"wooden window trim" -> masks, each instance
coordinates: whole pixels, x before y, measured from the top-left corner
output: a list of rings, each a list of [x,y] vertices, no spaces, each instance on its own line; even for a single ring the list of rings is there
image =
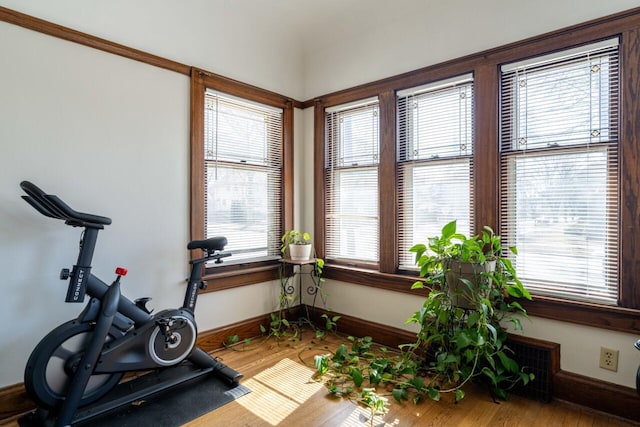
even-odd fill
[[[191,149],[190,160],[191,164],[190,239],[202,239],[205,234],[204,207],[204,96],[207,87],[237,97],[283,109],[283,184],[282,201],[283,211],[281,231],[292,228],[293,220],[293,111],[294,101],[281,95],[198,69],[194,67],[191,72]],[[209,280],[211,285],[206,292],[216,291],[273,280],[279,277],[277,260],[265,262],[250,262],[206,269],[203,280]]]
[[[56,24],[0,6],[0,20],[9,23],[44,34],[83,45],[127,58],[172,71],[188,76],[191,70],[190,66],[123,45]]]
[[[534,301],[524,304],[530,315],[617,331],[636,334],[640,333],[640,287],[635,285],[640,275],[640,208],[640,183],[638,179],[640,172],[640,124],[636,119],[640,114],[640,94],[637,90],[640,85],[640,7],[507,45],[341,91],[321,96],[303,105],[315,107],[314,118],[315,227],[317,256],[324,256],[324,173],[322,160],[324,156],[324,108],[374,96],[379,96],[381,116],[381,151],[395,160],[395,92],[399,90],[470,72],[474,74],[476,119],[474,160],[475,220],[476,228],[485,224],[499,230],[499,146],[498,142],[499,82],[499,65],[613,37],[620,37],[621,68],[620,178],[620,277],[619,306],[615,307],[537,296]],[[397,249],[387,250],[398,242],[396,214],[395,165],[389,161],[380,167],[381,232],[380,247],[386,249],[380,253],[380,270],[370,270],[329,263],[325,269],[325,276],[330,279],[406,293],[420,294],[409,289],[415,276],[397,271]]]

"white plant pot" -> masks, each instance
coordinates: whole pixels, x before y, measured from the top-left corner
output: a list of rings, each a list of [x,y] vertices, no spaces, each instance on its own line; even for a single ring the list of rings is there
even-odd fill
[[[310,260],[312,245],[310,244],[289,244],[289,252],[291,260],[298,261]]]

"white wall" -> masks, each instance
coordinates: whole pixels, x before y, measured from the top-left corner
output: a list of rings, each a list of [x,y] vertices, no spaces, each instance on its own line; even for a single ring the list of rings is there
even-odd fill
[[[155,309],[176,307],[182,304],[188,271],[186,246],[189,236],[189,77],[0,22],[0,241],[0,271],[4,272],[0,286],[0,322],[5,325],[0,353],[0,386],[21,382],[25,361],[38,340],[52,327],[77,315],[82,306],[63,303],[67,284],[57,279],[59,269],[75,264],[80,230],[65,226],[62,222],[43,217],[20,199],[20,180],[31,180],[49,193],[57,194],[76,209],[112,217],[113,223],[100,233],[94,260],[94,273],[110,282],[116,265],[126,266],[130,272],[123,281],[123,292],[129,297],[152,296]],[[278,283],[274,282],[201,295],[197,309],[200,330],[208,330],[273,311],[277,301]]]
[[[635,7],[640,5],[637,0],[580,1],[572,0],[436,0],[432,1],[416,0],[368,0],[360,2],[362,7],[359,12],[352,6],[347,13],[350,25],[336,26],[328,22],[329,34],[307,41],[304,51],[304,99],[310,98],[460,57]]]
[[[206,70],[266,89],[297,98],[302,96],[302,81],[301,38],[292,37],[286,22],[290,18],[278,5],[286,6],[289,0],[272,2],[257,0],[230,1],[226,0],[190,0],[186,2],[167,0],[140,1],[114,0],[105,1],[99,0],[0,0],[2,6],[89,34],[189,65],[197,66]],[[291,0],[294,12],[298,0]]]

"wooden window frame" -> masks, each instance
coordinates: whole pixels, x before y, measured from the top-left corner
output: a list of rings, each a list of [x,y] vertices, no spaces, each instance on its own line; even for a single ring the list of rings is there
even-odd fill
[[[380,164],[380,151],[377,155],[377,163],[373,162],[355,166],[347,165],[341,165],[339,160],[340,154],[340,142],[337,128],[341,125],[334,125],[330,131],[331,135],[325,134],[326,138],[330,139],[333,146],[333,152],[329,157],[324,159],[324,164],[325,170],[323,174],[325,178],[331,173],[340,175],[340,171],[370,169],[376,171],[376,180],[378,176]],[[378,260],[370,260],[354,259],[341,256],[330,257],[325,251],[325,260],[334,264],[367,269],[378,269]],[[358,106],[352,107],[346,106],[341,113],[358,111],[362,108],[367,108],[375,105],[378,109],[378,99],[365,101],[368,107]],[[331,115],[334,123],[340,113],[334,112],[325,114],[325,131],[327,122]],[[325,246],[329,234],[327,225],[325,220],[324,234],[325,238]],[[334,235],[333,240],[339,240]],[[326,181],[324,188],[327,188]],[[379,109],[377,113],[379,117]]]
[[[396,159],[396,91],[467,73],[473,73],[475,92],[475,135],[473,184],[475,201],[475,227],[487,225],[499,230],[500,183],[499,152],[499,65],[616,37],[620,37],[620,113],[621,117],[619,138],[620,232],[619,303],[617,307],[539,296],[524,306],[530,315],[635,334],[640,333],[640,286],[635,285],[640,278],[640,157],[640,93],[637,89],[640,85],[640,7],[500,47],[320,97],[306,103],[314,106],[315,206],[315,243],[318,256],[324,255],[324,133],[324,108],[371,97],[378,96],[380,105],[380,142],[381,162],[379,167],[380,215],[380,265],[377,271],[327,263],[325,270],[326,278],[413,294],[419,294],[409,289],[414,276],[398,270],[397,191],[395,187]]]
[[[294,101],[278,94],[198,69],[194,67],[191,72],[191,133],[190,144],[191,148],[190,169],[191,190],[190,195],[190,240],[203,239],[205,235],[204,176],[205,172],[204,151],[204,98],[206,89],[210,89],[244,99],[283,109],[283,142],[282,153],[283,157],[282,196],[283,213],[282,218],[281,231],[292,228],[293,220],[293,113]],[[278,261],[268,261],[252,262],[247,262],[207,269],[203,276],[203,280],[208,280],[210,284],[206,292],[216,291],[273,280],[279,278]],[[201,255],[195,252],[196,257]]]

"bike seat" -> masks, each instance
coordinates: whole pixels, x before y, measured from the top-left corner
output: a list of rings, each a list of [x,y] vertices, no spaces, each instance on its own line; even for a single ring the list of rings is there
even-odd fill
[[[66,221],[68,225],[79,226],[96,226],[101,229],[105,225],[111,224],[111,218],[76,211],[55,195],[47,194],[34,184],[28,181],[22,181],[19,186],[28,194],[21,197],[38,211],[45,216]]]
[[[217,236],[219,237],[214,237],[203,240],[196,240],[192,241],[187,245],[187,249],[191,250],[194,249],[202,249],[208,252],[215,251],[222,251],[227,244],[227,237]]]

